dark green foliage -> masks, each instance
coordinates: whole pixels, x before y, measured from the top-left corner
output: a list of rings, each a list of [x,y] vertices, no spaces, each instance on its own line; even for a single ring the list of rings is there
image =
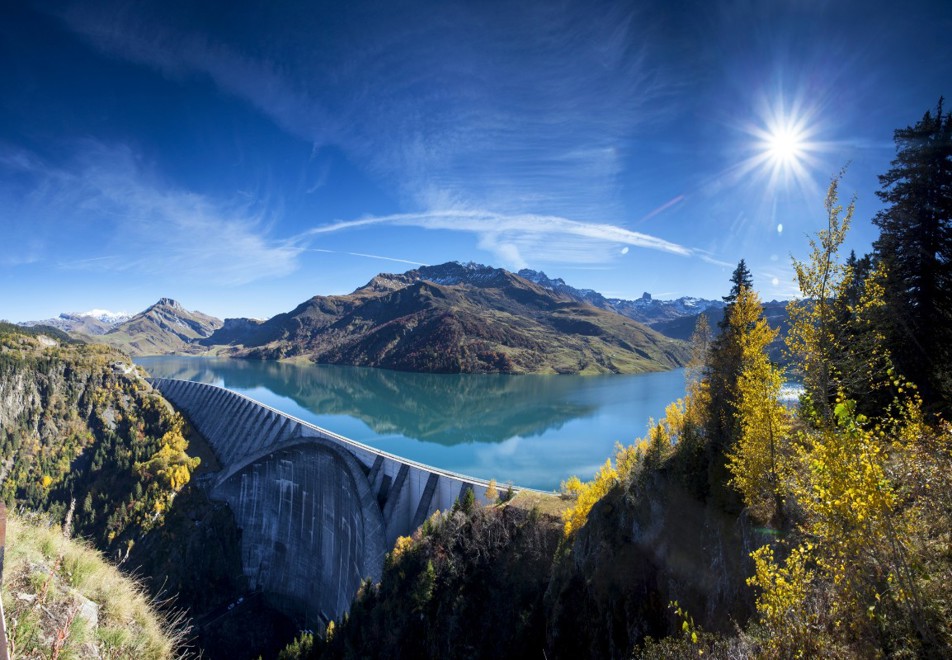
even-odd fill
[[[902,373],[918,385],[926,403],[934,408],[948,413],[952,408],[952,113],[944,112],[941,97],[934,112],[929,111],[914,125],[896,131],[894,137],[897,153],[890,170],[879,178],[882,188],[877,194],[888,207],[876,215],[874,221],[881,233],[874,245],[877,257],[888,267],[887,296],[887,312],[883,318],[894,360]]]
[[[868,254],[859,259],[852,251],[845,263],[844,286],[842,294],[829,302],[833,310],[834,328],[836,340],[830,351],[830,361],[836,390],[828,395],[827,406],[832,406],[839,395],[857,402],[859,412],[875,418],[891,401],[895,393],[888,385],[890,380],[884,355],[880,356],[877,368],[870,368],[876,361],[877,348],[881,343],[881,323],[873,324],[874,320],[881,322],[881,318],[870,318],[870,312],[862,313],[864,297],[874,275],[874,265],[873,256]]]
[[[472,488],[467,488],[463,495],[461,503],[461,508],[467,515],[472,513],[476,505],[475,495]]]
[[[753,285],[752,275],[747,267],[744,259],[741,259],[732,274],[731,279],[732,287],[729,294],[723,297],[728,309],[733,305],[740,293],[741,288],[751,289]],[[727,315],[725,310],[725,319]]]
[[[162,525],[152,531],[136,543],[127,560],[128,567],[146,579],[149,589],[164,599],[172,597],[180,607],[187,607],[194,614],[210,611],[224,602],[233,601],[247,590],[247,584],[241,569],[240,544],[240,531],[235,524],[233,514],[226,504],[210,501],[201,488],[189,483],[175,499],[174,504],[166,514]]]
[[[716,450],[728,446],[730,439],[737,436],[737,422],[735,416],[736,403],[738,399],[737,384],[741,363],[741,351],[736,329],[732,329],[730,323],[731,312],[742,287],[749,289],[753,286],[752,277],[742,258],[731,276],[731,293],[723,298],[727,304],[720,326],[721,333],[710,342],[703,370],[703,376],[709,384],[710,397],[709,434],[712,445]]]

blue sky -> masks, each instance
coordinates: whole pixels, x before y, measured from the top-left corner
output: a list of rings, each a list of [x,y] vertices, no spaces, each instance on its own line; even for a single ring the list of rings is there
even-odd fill
[[[162,0],[154,2],[8,2],[0,13],[0,317],[22,321],[93,308],[139,311],[164,295],[216,316],[270,317],[314,295],[350,292],[375,274],[455,260],[537,270],[616,297],[722,296],[737,259],[746,258],[763,298],[786,298],[795,293],[790,257],[806,254],[806,236],[825,226],[822,201],[829,178],[849,162],[842,197],[857,196],[857,215],[848,246],[865,253],[874,237],[877,179],[894,155],[892,131],[915,122],[952,88],[952,4],[946,1],[754,0],[715,2],[301,2],[259,3]]]

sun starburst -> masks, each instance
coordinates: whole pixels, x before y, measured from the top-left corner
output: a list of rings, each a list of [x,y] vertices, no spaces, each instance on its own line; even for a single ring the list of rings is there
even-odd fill
[[[800,133],[785,127],[777,127],[770,135],[766,147],[771,160],[782,166],[794,167],[804,154],[804,138]]]
[[[748,147],[752,153],[740,166],[741,174],[768,178],[767,192],[772,193],[795,186],[805,193],[813,193],[816,186],[812,178],[812,172],[817,166],[817,157],[822,145],[816,140],[818,129],[815,113],[806,109],[799,102],[786,107],[782,100],[771,104],[764,102],[757,119],[744,127],[744,131],[753,138]]]

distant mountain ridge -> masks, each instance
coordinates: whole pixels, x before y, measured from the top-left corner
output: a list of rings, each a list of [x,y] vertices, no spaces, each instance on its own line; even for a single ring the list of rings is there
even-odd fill
[[[687,341],[691,338],[700,315],[705,315],[712,330],[717,335],[726,304],[723,300],[711,300],[693,297],[681,297],[674,300],[656,300],[647,292],[635,300],[608,298],[597,292],[589,289],[577,289],[567,284],[560,278],[550,279],[545,273],[523,268],[518,274],[542,286],[577,300],[584,301],[602,309],[610,310],[640,322],[668,337]],[[781,332],[768,350],[772,360],[783,363],[786,359],[783,349],[789,322],[786,301],[771,300],[763,303],[764,315],[770,325]]]
[[[94,309],[86,312],[79,312],[61,313],[57,318],[17,323],[23,327],[31,327],[40,325],[53,327],[66,332],[75,332],[92,336],[104,334],[117,325],[130,319],[131,315],[124,312],[113,312],[102,309]]]
[[[320,363],[383,367],[407,371],[487,373],[633,373],[681,367],[687,358],[687,345],[666,337],[637,322],[541,286],[507,270],[477,264],[452,262],[397,274],[381,273],[347,296],[315,296],[291,311],[263,322],[230,319],[222,329],[200,342],[208,347],[229,343],[231,356],[270,359],[303,356]]]
[[[612,311],[646,324],[653,328],[655,324],[689,316],[693,316],[713,310],[722,310],[726,304],[722,301],[691,297],[683,297],[673,300],[656,300],[646,291],[639,299],[631,300],[616,298],[607,298],[600,293],[590,289],[577,289],[567,284],[560,278],[550,278],[543,272],[523,268],[517,274],[544,287],[570,297],[576,300],[587,302],[596,307]]]
[[[170,298],[163,298],[145,310],[111,327],[105,332],[91,336],[87,333],[73,330],[72,334],[91,341],[101,342],[125,351],[132,355],[157,355],[173,353],[193,353],[204,352],[204,348],[194,342],[199,339],[207,337],[224,324],[220,319],[195,311],[189,311],[176,301]]]

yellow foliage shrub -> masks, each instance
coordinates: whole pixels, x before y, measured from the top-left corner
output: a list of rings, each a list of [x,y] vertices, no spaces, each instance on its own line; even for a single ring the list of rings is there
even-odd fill
[[[607,459],[605,463],[590,482],[583,482],[574,476],[562,484],[562,493],[575,498],[575,504],[564,511],[562,515],[564,523],[564,533],[567,537],[583,526],[591,509],[597,501],[603,497],[618,480],[618,472],[612,465],[611,459]]]

